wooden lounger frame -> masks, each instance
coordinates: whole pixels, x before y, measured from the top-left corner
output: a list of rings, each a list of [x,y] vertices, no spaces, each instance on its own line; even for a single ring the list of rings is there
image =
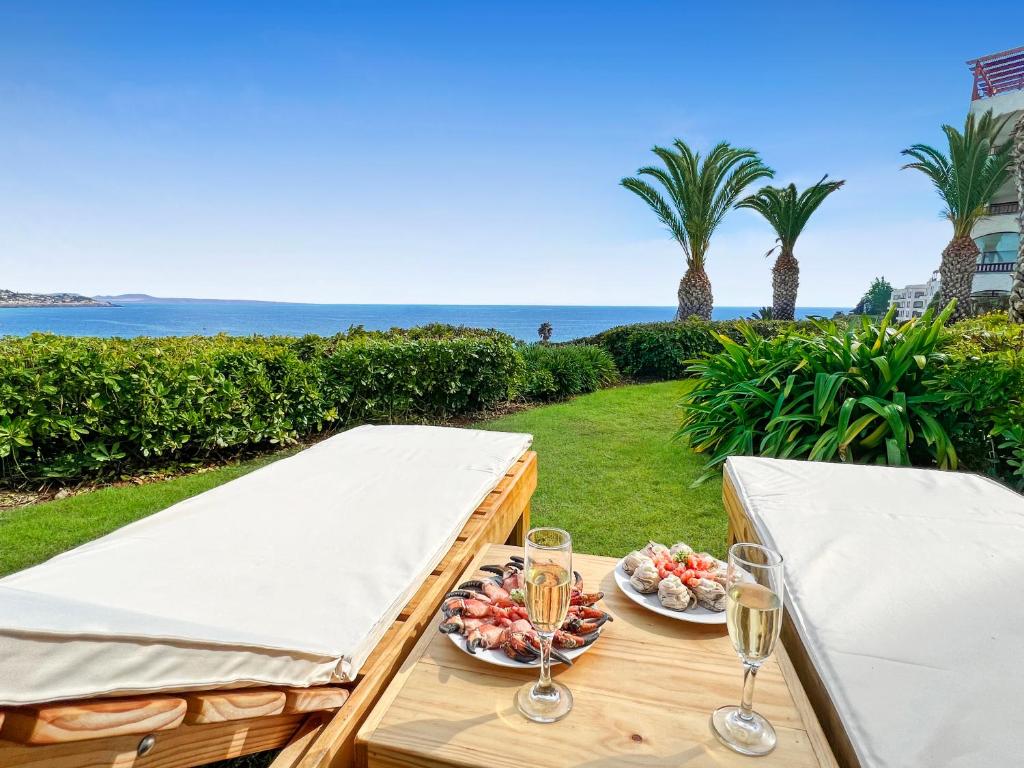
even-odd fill
[[[822,727],[839,765],[845,768],[860,768],[860,762],[834,705],[798,633],[790,615],[785,612],[781,638],[793,666]],[[757,532],[729,477],[726,473],[723,479],[723,502],[729,518],[729,545],[738,542],[764,543]]]
[[[266,750],[283,748],[272,768],[322,768],[348,766],[353,762],[353,742],[357,730],[433,617],[440,601],[481,548],[490,542],[521,544],[530,524],[530,502],[537,483],[537,453],[526,451],[472,515],[453,546],[389,628],[353,683],[309,688],[257,688],[208,691],[58,703],[0,710],[0,767],[9,768],[186,768]]]

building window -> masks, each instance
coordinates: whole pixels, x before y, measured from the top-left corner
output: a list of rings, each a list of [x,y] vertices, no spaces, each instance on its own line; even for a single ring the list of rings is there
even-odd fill
[[[924,302],[922,301],[914,301],[913,306],[916,308],[920,308],[924,306]]]
[[[977,260],[977,264],[986,264],[1015,263],[1017,260],[1020,236],[1017,232],[999,232],[990,234],[974,239],[981,252]]]

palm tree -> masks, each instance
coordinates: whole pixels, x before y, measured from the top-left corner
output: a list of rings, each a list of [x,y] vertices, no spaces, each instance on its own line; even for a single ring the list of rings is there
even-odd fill
[[[735,207],[753,209],[762,215],[776,232],[779,253],[772,270],[773,293],[772,320],[794,320],[799,281],[799,264],[794,255],[795,244],[813,212],[819,207],[826,197],[843,186],[843,180],[829,182],[826,175],[817,183],[798,195],[795,183],[783,188],[765,186],[755,194],[741,200]],[[765,255],[770,255],[774,248]]]
[[[706,258],[711,236],[726,214],[748,185],[759,179],[772,177],[773,171],[763,163],[756,152],[750,149],[735,148],[725,142],[718,143],[704,159],[678,138],[671,148],[656,146],[652,150],[662,161],[665,167],[648,166],[639,169],[638,174],[656,179],[667,193],[668,199],[644,180],[634,177],[622,179],[621,184],[642,198],[652,209],[684,251],[687,269],[679,284],[677,319],[682,320],[694,315],[709,320],[713,304],[711,284],[706,272]]]
[[[963,133],[949,125],[943,125],[949,148],[948,155],[928,145],[916,144],[902,152],[916,161],[903,166],[919,170],[929,177],[946,205],[943,215],[953,224],[953,238],[943,252],[940,270],[942,303],[958,300],[951,319],[958,320],[969,315],[971,286],[979,250],[970,234],[974,226],[985,214],[985,209],[994,194],[1008,178],[1012,142],[996,147],[996,138],[1007,119],[995,120],[990,109],[979,118],[972,114],[968,115]]]
[[[1024,323],[1024,115],[1022,115],[1015,127],[1013,137],[1015,174],[1018,200],[1018,232],[1020,233],[1018,251],[1018,257],[1014,272],[1009,304],[1009,314],[1012,321],[1018,323]]]

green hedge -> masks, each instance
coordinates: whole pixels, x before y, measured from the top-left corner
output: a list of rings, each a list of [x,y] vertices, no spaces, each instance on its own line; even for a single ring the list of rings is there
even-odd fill
[[[0,338],[0,483],[7,485],[56,478],[112,476],[129,469],[160,463],[198,459],[251,447],[289,443],[302,436],[355,423],[446,419],[490,407],[509,399],[524,370],[514,339],[496,332],[436,327],[412,332],[374,333],[357,329],[335,337],[213,337],[110,339],[61,337],[45,334]]]
[[[643,380],[667,380],[683,378],[694,375],[688,370],[689,362],[721,350],[721,346],[714,333],[722,333],[738,342],[743,338],[741,328],[748,328],[763,338],[772,338],[787,330],[812,328],[810,321],[712,321],[689,320],[680,322],[667,322],[627,325],[613,328],[591,337],[573,342],[600,346],[609,352],[622,373],[633,378]]]
[[[963,467],[997,477],[1020,490],[1024,490],[1024,326],[1011,324],[1003,312],[957,323],[946,330],[942,342],[945,360],[928,383],[930,389],[941,396],[940,415],[951,433]]]
[[[519,393],[525,400],[540,401],[556,400],[595,391],[616,382],[619,377],[614,360],[605,350],[595,346],[577,345],[552,346],[547,344],[523,345],[520,350],[525,361],[525,370]]]

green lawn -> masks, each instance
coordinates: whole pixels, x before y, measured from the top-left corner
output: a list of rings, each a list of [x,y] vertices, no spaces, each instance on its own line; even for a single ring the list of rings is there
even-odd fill
[[[486,429],[532,432],[539,457],[539,485],[533,501],[533,525],[557,525],[571,531],[577,551],[618,557],[645,544],[650,537],[669,544],[683,539],[697,549],[724,557],[727,523],[721,502],[721,482],[712,480],[694,490],[688,486],[699,474],[704,461],[685,446],[671,439],[679,421],[678,401],[690,383],[670,382],[608,389],[567,402],[522,412],[482,425]]]
[[[533,505],[533,523],[558,525],[572,532],[577,551],[619,556],[653,538],[669,543],[681,539],[721,557],[725,553],[726,519],[720,503],[720,482],[709,482],[695,490],[687,486],[698,475],[701,461],[684,446],[671,440],[678,418],[676,403],[688,384],[679,381],[608,389],[567,402],[529,410],[482,424],[482,428],[533,433],[540,460],[540,479]],[[275,455],[175,479],[135,486],[109,488],[64,499],[0,512],[0,575],[20,570],[272,461]]]

